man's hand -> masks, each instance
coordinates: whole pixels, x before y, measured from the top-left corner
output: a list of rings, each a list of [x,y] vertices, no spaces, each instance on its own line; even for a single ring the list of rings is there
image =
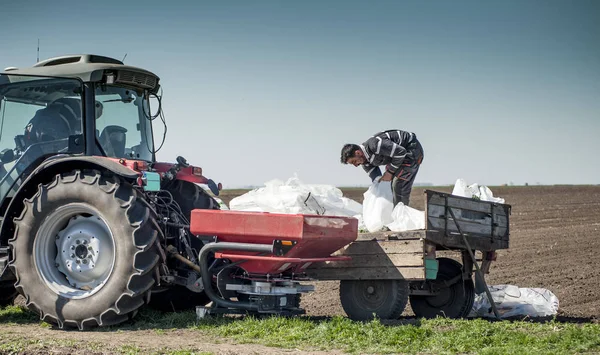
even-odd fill
[[[386,171],[384,175],[381,177],[380,181],[391,181],[393,177],[394,176],[390,173]]]

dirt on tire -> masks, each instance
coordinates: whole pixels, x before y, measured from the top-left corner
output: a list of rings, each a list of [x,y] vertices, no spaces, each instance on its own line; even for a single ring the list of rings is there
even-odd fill
[[[15,219],[16,231],[14,236],[9,242],[14,251],[10,266],[17,280],[15,287],[27,300],[27,307],[40,315],[44,321],[66,328],[89,329],[98,326],[114,325],[126,321],[145,304],[150,289],[156,281],[154,272],[159,258],[155,245],[158,233],[152,222],[149,209],[141,202],[135,190],[116,176],[106,176],[95,170],[76,170],[56,175],[51,183],[40,185],[34,197],[25,200],[25,207],[19,217]],[[95,272],[101,283],[78,275],[86,267]],[[91,293],[84,298],[75,293],[82,292],[82,284]],[[77,225],[69,230],[72,222]],[[62,224],[69,222],[66,229]],[[59,273],[67,276],[56,277]],[[93,291],[101,288],[102,292]]]

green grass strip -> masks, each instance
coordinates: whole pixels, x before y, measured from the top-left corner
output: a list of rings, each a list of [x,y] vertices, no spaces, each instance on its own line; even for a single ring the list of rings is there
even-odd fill
[[[224,317],[208,318],[198,321],[194,312],[172,313],[162,313],[145,309],[133,320],[119,326],[97,329],[98,332],[114,332],[149,329],[155,331],[158,336],[165,336],[172,329],[190,329],[204,339],[211,338],[215,343],[228,342],[260,344],[279,348],[313,350],[340,350],[350,353],[394,353],[417,354],[430,353],[445,354],[568,354],[592,352],[600,353],[600,324],[594,323],[575,324],[555,321],[542,322],[520,321],[489,321],[481,319],[453,320],[440,318],[431,320],[410,319],[389,324],[375,320],[368,322],[355,322],[343,317],[316,320],[306,317],[268,317],[262,318],[246,317],[242,318]],[[0,310],[0,320],[11,323],[42,323],[31,313],[20,307],[8,307]],[[30,339],[15,342],[1,342],[0,351],[14,351],[36,348],[36,340]],[[136,347],[122,347],[120,352],[133,354],[143,352]],[[171,353],[185,354],[193,352],[179,350]],[[69,341],[58,345],[69,346]],[[170,353],[166,348],[159,352]]]
[[[468,320],[456,320],[442,319],[414,321],[407,324],[395,325],[385,325],[376,320],[367,323],[353,322],[346,318],[337,317],[324,321],[312,321],[306,318],[291,318],[273,317],[264,319],[247,318],[233,321],[206,320],[199,323],[196,328],[224,337],[234,339],[239,342],[263,344],[269,346],[285,348],[310,348],[323,350],[338,349],[353,353],[406,353],[410,354],[427,353],[450,354],[459,353],[500,354],[512,353],[525,354],[570,354],[579,352],[600,351],[600,324],[566,324],[553,321],[545,323],[521,322],[490,322],[482,319]]]

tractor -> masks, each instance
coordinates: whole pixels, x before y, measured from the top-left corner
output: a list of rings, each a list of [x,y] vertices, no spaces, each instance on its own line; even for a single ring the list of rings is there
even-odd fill
[[[208,302],[200,277],[198,264],[199,252],[204,244],[200,237],[190,235],[189,228],[191,211],[195,209],[219,210],[216,199],[222,186],[205,177],[201,167],[191,165],[180,155],[175,163],[157,162],[152,122],[165,122],[161,107],[159,77],[151,72],[105,56],[86,54],[63,56],[45,60],[27,68],[6,68],[0,75],[0,306],[9,304],[21,293],[27,307],[46,321],[60,328],[71,327],[82,329],[118,324],[132,318],[144,304],[166,311],[186,310]]]

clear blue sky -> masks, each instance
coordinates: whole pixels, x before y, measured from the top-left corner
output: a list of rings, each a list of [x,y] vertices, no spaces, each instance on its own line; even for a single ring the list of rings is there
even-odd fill
[[[360,143],[379,130],[397,128],[415,132],[425,148],[425,158],[416,183],[453,184],[457,177],[487,185],[509,183],[575,184],[600,183],[600,9],[600,1],[397,1],[130,1],[1,1],[0,68],[35,64],[37,40],[41,40],[40,59],[75,53],[94,53],[122,59],[127,52],[126,63],[147,68],[160,76],[164,92],[164,106],[169,136],[158,158],[173,161],[179,153],[204,169],[206,175],[229,186],[260,185],[273,178],[286,179],[296,173],[304,182],[339,185],[366,185],[370,182],[363,170],[339,163],[340,148],[347,142]]]

